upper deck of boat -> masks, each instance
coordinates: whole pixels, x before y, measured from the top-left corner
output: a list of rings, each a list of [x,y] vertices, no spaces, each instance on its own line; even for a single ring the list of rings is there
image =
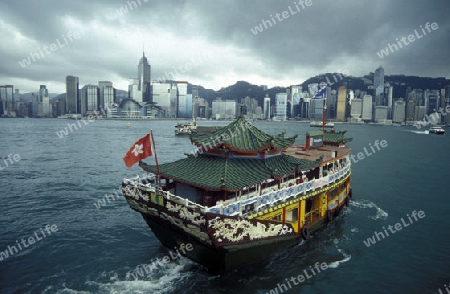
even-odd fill
[[[311,160],[315,160],[321,156],[323,156],[323,161],[328,161],[334,158],[339,158],[344,156],[350,153],[350,148],[346,146],[340,147],[334,146],[330,146],[310,147],[306,150],[304,150],[305,146],[304,144],[296,144],[298,145],[293,145],[289,147],[283,152],[284,154],[303,159]],[[333,154],[335,155],[333,158]]]

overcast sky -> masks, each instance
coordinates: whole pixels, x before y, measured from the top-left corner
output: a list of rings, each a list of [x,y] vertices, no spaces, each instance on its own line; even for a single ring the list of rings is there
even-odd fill
[[[37,91],[40,84],[46,84],[50,93],[65,93],[65,76],[74,75],[80,77],[80,87],[104,80],[112,81],[116,88],[127,89],[128,79],[137,76],[137,67],[143,48],[152,68],[152,79],[164,78],[165,72],[173,71],[174,78],[217,90],[241,79],[257,85],[286,86],[300,83],[310,77],[327,72],[345,71],[354,76],[362,76],[382,65],[386,74],[400,74],[450,78],[450,2],[446,0],[419,1],[415,0],[312,0],[302,5],[298,1],[247,0],[205,1],[137,0],[133,1],[115,0],[79,0],[75,1],[39,0],[4,0],[0,5],[0,35],[2,42],[0,49],[0,84],[12,84],[23,92]],[[381,59],[377,54],[390,43],[398,46]],[[427,22],[437,24],[432,27],[424,28]],[[407,41],[410,34],[415,35],[413,41]],[[261,25],[260,30],[256,35],[255,27]],[[29,58],[29,66],[22,62]],[[398,45],[396,38],[402,43]]]

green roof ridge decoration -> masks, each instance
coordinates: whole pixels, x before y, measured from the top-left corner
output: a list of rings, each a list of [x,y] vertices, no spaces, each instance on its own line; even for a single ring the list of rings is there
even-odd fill
[[[283,150],[293,144],[298,134],[286,139],[284,136],[286,132],[284,131],[280,134],[273,136],[261,131],[249,122],[242,116],[240,116],[233,122],[209,134],[195,134],[191,135],[191,142],[197,146],[202,147],[208,150],[219,148],[225,148],[232,151],[242,152],[245,153],[258,151],[277,150]]]
[[[270,178],[279,178],[293,173],[297,170],[307,170],[315,167],[319,165],[324,157],[320,157],[315,160],[309,160],[297,158],[289,155],[283,154],[279,156],[275,156],[265,159],[236,159],[213,156],[205,154],[201,154],[197,156],[192,156],[172,162],[161,164],[159,166],[160,176],[172,179],[176,181],[209,190],[218,191],[222,190],[231,191],[238,191],[246,187],[261,183]],[[141,161],[138,165],[148,172],[157,174],[157,167],[154,165],[149,165]]]

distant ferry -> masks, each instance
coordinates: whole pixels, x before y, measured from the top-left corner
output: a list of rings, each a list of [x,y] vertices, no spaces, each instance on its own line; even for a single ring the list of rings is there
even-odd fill
[[[310,127],[321,127],[323,126],[323,122],[321,121],[311,121],[310,123]],[[325,127],[334,127],[334,123],[330,122],[327,122],[325,125]]]
[[[438,134],[440,135],[445,134],[445,130],[441,127],[437,126],[434,126],[429,129],[429,134]]]
[[[189,121],[191,122],[181,123],[176,125],[175,128],[175,135],[189,135],[193,134],[197,132],[197,126],[196,121]]]

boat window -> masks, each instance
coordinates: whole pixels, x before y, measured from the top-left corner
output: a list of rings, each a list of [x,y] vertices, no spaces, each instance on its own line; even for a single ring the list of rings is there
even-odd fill
[[[298,208],[296,208],[292,210],[286,212],[286,221],[289,222],[296,222],[298,219]]]
[[[306,202],[305,211],[306,213],[310,212],[312,207],[312,199],[306,199],[305,204]]]
[[[335,188],[331,190],[330,193],[330,199],[332,199],[338,196],[338,192],[337,188]]]

